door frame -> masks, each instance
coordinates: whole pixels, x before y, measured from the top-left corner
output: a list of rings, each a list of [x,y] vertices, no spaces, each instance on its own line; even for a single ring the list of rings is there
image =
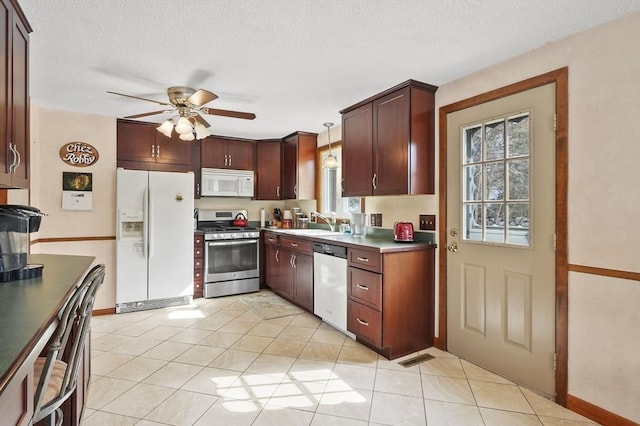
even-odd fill
[[[568,364],[568,235],[567,227],[568,177],[568,66],[440,107],[439,114],[439,217],[438,225],[439,266],[439,319],[438,336],[434,341],[435,346],[443,350],[447,350],[447,183],[446,173],[447,155],[447,126],[448,114],[552,83],[556,84],[555,102],[556,122],[555,201],[556,250],[555,255],[555,302],[556,324],[555,337],[556,369],[555,373],[556,403],[565,406],[567,402]]]

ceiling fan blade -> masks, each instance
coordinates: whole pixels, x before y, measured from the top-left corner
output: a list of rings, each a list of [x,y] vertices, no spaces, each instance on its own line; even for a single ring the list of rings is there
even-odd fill
[[[157,110],[159,111],[155,111],[144,113],[126,116],[123,118],[139,118],[147,116],[155,115],[167,112],[167,110]]]
[[[106,92],[108,93],[131,98],[136,99],[152,102],[162,105],[172,106],[172,104],[165,102],[136,96],[132,95],[125,94],[109,91]]]
[[[210,126],[210,125],[203,117],[198,114],[193,115],[194,119],[203,125],[207,128],[211,127]]]
[[[199,89],[188,98],[187,98],[186,102],[196,106],[201,106],[218,98],[218,96],[211,92],[204,89]]]
[[[223,116],[235,118],[239,118],[243,119],[252,120],[256,118],[256,115],[252,113],[242,112],[236,111],[226,110],[211,108],[202,108],[201,111],[208,114],[213,115]]]

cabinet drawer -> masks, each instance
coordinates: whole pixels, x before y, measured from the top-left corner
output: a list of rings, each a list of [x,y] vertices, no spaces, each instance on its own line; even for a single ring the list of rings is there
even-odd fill
[[[313,252],[313,245],[312,241],[307,240],[297,239],[286,237],[280,236],[280,247],[288,248],[297,252],[312,254]]]
[[[357,249],[349,249],[348,256],[349,266],[353,266],[375,272],[382,272],[382,256],[380,253],[369,251]]]
[[[357,335],[357,337],[365,340],[377,347],[382,347],[382,313],[365,306],[352,300],[348,300],[347,311],[347,330]]]
[[[204,250],[202,246],[194,246],[194,259],[198,258],[202,258],[204,253]]]
[[[278,246],[278,237],[276,234],[270,233],[265,233],[264,236],[264,244],[270,245],[273,246]]]
[[[198,245],[202,246],[204,242],[204,235],[197,234],[199,235],[194,235],[194,246],[198,246]]]
[[[366,271],[353,267],[348,267],[348,296],[356,301],[379,311],[382,311],[382,275],[372,272]]]

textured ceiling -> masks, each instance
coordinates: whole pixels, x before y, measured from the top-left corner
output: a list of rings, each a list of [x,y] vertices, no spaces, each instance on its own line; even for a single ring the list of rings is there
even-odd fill
[[[157,104],[106,94],[107,90],[166,101],[166,87],[182,85],[211,90],[220,96],[208,106],[256,113],[254,121],[208,116],[214,134],[260,139],[284,136],[296,130],[321,132],[325,121],[340,122],[339,110],[410,78],[439,86],[553,41],[612,20],[640,8],[640,0],[270,0],[18,0],[32,25],[30,82],[32,100],[43,107],[121,117],[160,109]],[[160,114],[144,120],[160,122],[167,117]]]

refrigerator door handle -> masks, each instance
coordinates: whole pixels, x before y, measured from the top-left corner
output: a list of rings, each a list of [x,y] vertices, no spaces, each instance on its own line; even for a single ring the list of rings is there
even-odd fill
[[[149,256],[148,255],[148,241],[149,237],[148,222],[149,215],[148,206],[148,191],[149,190],[145,189],[143,195],[143,240],[142,245],[143,255],[146,260]]]

